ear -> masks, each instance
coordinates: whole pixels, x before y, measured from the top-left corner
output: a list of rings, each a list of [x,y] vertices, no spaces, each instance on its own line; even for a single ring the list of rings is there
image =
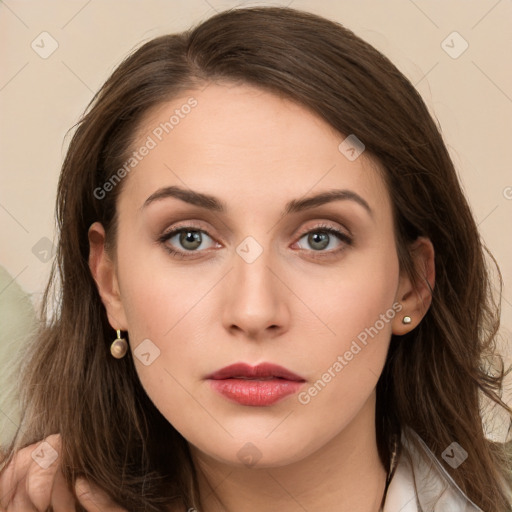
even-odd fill
[[[126,316],[122,305],[115,265],[105,249],[105,231],[101,223],[95,222],[90,227],[88,233],[89,244],[90,248],[89,253],[89,267],[92,275],[95,281],[102,301],[106,309],[109,322],[114,330],[127,330]]]
[[[432,293],[435,283],[435,255],[432,242],[427,237],[419,237],[409,248],[418,279],[413,280],[404,273],[401,274],[396,297],[396,301],[402,305],[402,309],[398,315],[393,319],[392,328],[393,334],[398,335],[406,334],[415,328],[423,318],[431,305]],[[402,323],[405,316],[411,317],[411,323],[406,324]]]

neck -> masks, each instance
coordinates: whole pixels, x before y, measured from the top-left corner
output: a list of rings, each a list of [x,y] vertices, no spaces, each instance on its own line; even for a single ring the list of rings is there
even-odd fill
[[[193,449],[194,463],[197,469],[200,492],[204,509],[197,512],[232,512],[236,511],[253,512],[264,510],[278,510],[282,512],[295,512],[302,509],[311,512],[379,512],[385,489],[387,475],[378,455],[375,427],[375,392],[351,423],[319,450],[302,460],[285,466],[265,468],[232,466],[221,462]]]

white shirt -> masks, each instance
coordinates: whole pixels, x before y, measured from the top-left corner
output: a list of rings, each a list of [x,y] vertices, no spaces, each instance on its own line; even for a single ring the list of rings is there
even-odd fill
[[[389,484],[384,505],[382,512],[483,512],[458,486],[433,453],[413,429],[405,427],[402,433],[402,451],[394,474]],[[423,452],[418,452],[413,444],[407,439],[413,435],[423,447]],[[512,503],[512,494],[509,495]]]

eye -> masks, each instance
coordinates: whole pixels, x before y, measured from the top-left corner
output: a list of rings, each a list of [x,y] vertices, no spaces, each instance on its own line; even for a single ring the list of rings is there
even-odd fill
[[[166,251],[176,258],[187,258],[192,257],[193,253],[199,253],[210,247],[221,247],[221,245],[215,242],[205,230],[201,229],[197,226],[189,225],[184,226],[178,226],[169,231],[165,232],[158,240],[164,247]],[[330,225],[320,225],[303,233],[300,238],[296,243],[299,249],[312,253],[313,258],[329,257],[343,250],[348,246],[352,245],[353,241],[352,237],[346,233]],[[307,243],[312,249],[302,246],[300,241],[305,238]],[[205,247],[205,237],[213,242]],[[339,242],[336,247],[336,240]],[[330,247],[331,246],[330,250],[324,250]],[[332,247],[334,242],[335,247]]]
[[[163,244],[166,250],[172,255],[176,257],[188,257],[189,253],[200,252],[208,247],[204,247],[205,236],[212,240],[210,236],[203,230],[195,226],[179,226],[165,233],[158,240]]]
[[[353,241],[352,237],[346,233],[329,225],[319,225],[303,234],[298,242],[300,249],[308,250],[307,247],[301,247],[300,240],[306,239],[306,244],[310,246],[313,252],[322,253],[317,256],[329,255],[335,254],[346,248],[347,245],[352,245]],[[330,250],[323,250],[330,247]]]

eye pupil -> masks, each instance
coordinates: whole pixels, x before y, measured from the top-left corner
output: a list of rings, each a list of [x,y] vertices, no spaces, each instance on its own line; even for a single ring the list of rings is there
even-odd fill
[[[327,233],[321,232],[313,232],[315,233],[311,233],[308,237],[308,241],[311,245],[311,246],[316,248],[317,249],[323,249],[328,246],[329,240],[329,236]],[[320,246],[321,247],[316,246],[317,242]]]
[[[186,249],[191,250],[195,249],[201,245],[202,239],[200,231],[192,231],[182,231],[180,238],[180,242]],[[191,243],[192,247],[186,245],[187,243]]]

